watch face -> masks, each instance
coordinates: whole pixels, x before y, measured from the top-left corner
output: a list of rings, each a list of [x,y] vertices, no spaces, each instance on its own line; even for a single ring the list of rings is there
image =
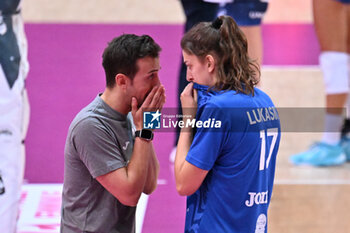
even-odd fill
[[[141,131],[141,135],[139,135],[143,138],[148,139],[152,139],[153,133],[151,130],[144,129]]]

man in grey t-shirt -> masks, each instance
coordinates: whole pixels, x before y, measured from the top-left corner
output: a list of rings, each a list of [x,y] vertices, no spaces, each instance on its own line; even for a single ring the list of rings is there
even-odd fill
[[[152,145],[153,132],[142,128],[142,109],[161,109],[165,101],[165,91],[158,78],[160,48],[149,35],[138,36],[130,34],[126,34],[112,40],[103,53],[103,65],[106,75],[106,88],[103,93],[98,95],[89,105],[79,112],[70,126],[65,147],[65,167],[62,206],[61,232],[68,233],[72,232],[119,233],[130,233],[135,232],[135,212],[137,203],[142,192],[149,194],[156,188],[159,169],[159,164]],[[132,120],[137,130],[133,133]],[[131,111],[132,118],[126,116]]]

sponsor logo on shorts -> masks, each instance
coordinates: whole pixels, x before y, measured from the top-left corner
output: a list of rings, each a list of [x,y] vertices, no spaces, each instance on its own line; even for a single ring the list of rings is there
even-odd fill
[[[13,133],[9,130],[7,129],[1,130],[0,128],[0,135],[4,135],[11,136],[12,134]]]
[[[252,19],[262,19],[265,13],[264,12],[254,11],[250,11],[249,13],[249,17]]]

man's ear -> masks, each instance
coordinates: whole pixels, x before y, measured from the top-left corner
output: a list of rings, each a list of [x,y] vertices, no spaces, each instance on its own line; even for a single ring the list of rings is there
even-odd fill
[[[212,55],[208,55],[205,57],[205,61],[209,72],[212,73],[215,69],[215,60],[213,56]]]
[[[129,82],[129,78],[123,74],[118,73],[115,77],[116,85],[121,88],[121,89],[126,90],[128,82]]]

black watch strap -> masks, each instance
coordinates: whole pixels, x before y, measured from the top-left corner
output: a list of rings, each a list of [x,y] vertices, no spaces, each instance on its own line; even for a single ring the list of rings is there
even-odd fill
[[[137,130],[135,133],[135,137],[139,137],[148,141],[149,141],[153,140],[153,136],[154,136],[152,131],[148,129],[144,129],[140,130]]]

